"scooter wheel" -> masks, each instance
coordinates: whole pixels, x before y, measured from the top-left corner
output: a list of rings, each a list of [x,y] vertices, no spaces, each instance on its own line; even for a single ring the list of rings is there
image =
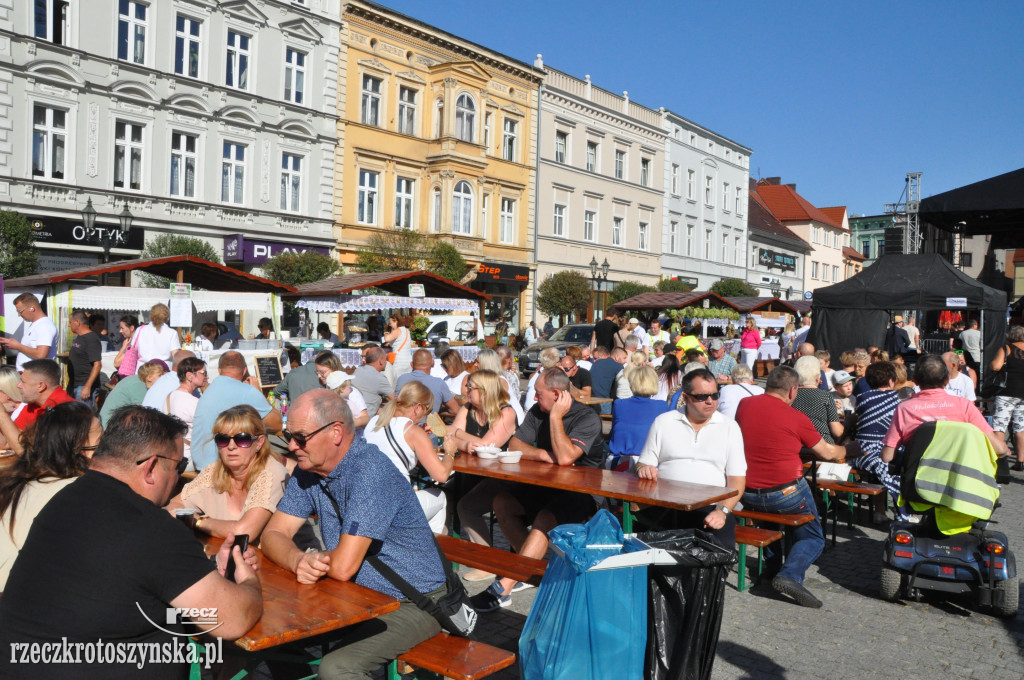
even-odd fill
[[[903,573],[887,564],[883,564],[881,569],[880,582],[880,593],[882,598],[889,601],[896,601],[900,596],[903,586]]]
[[[1012,578],[996,582],[994,585],[995,592],[1003,594],[1002,601],[1002,606],[993,607],[993,612],[998,616],[1002,618],[1011,618],[1016,616],[1019,604],[1019,577],[1015,576]]]

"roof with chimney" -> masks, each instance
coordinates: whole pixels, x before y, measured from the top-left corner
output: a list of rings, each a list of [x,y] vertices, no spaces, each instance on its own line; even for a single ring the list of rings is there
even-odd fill
[[[758,181],[754,189],[766,206],[778,220],[784,224],[788,222],[803,222],[816,221],[829,226],[846,231],[843,227],[841,214],[838,221],[822,210],[814,206],[797,192],[795,184],[781,184],[779,178],[766,178]]]
[[[760,231],[779,239],[795,248],[804,252],[810,252],[810,245],[777,219],[774,216],[755,191],[751,190],[749,194],[747,225],[749,230]]]

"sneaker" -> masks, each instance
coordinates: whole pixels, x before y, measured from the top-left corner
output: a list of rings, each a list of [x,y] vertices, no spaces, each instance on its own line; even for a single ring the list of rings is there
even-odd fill
[[[533,584],[526,582],[516,582],[511,589],[510,593],[515,593],[532,588],[536,588]]]
[[[812,608],[821,608],[823,603],[819,600],[801,584],[791,578],[786,576],[778,575],[772,581],[772,588],[777,592],[791,597],[801,606]]]
[[[484,591],[474,596],[469,599],[470,605],[479,613],[486,613],[494,611],[502,607],[507,607],[511,605],[511,595],[502,595],[502,589],[499,581],[496,580],[493,584]]]
[[[467,581],[473,582],[490,580],[495,578],[495,574],[479,569],[471,569],[462,573],[462,578]]]

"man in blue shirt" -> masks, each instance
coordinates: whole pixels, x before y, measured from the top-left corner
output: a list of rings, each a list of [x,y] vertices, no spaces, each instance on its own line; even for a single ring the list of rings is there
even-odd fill
[[[213,438],[213,426],[219,414],[230,407],[246,404],[254,407],[261,417],[268,432],[276,433],[282,428],[281,412],[271,406],[257,386],[258,382],[250,376],[244,356],[235,350],[222,354],[218,363],[218,375],[200,398],[195,411],[191,444],[192,462],[198,472],[218,458],[218,450]]]
[[[591,393],[593,397],[611,398],[615,378],[623,368],[623,361],[625,361],[625,353],[620,348],[613,351],[619,355],[621,360],[609,357],[609,350],[601,345],[597,345],[592,352],[594,360],[590,373],[592,388]],[[601,414],[611,415],[611,403],[600,404]]]
[[[430,372],[433,365],[433,357],[430,352],[422,348],[414,352],[411,363],[413,370],[399,377],[396,383],[396,394],[408,382],[415,380],[423,384],[433,395],[433,412],[437,413],[442,405],[446,407],[449,413],[453,415],[458,412],[459,404],[454,398],[447,384],[441,379],[431,376]]]
[[[299,583],[314,583],[324,576],[361,585],[402,600],[401,592],[364,559],[373,546],[373,554],[419,591],[435,601],[446,593],[444,568],[422,509],[407,479],[377,447],[355,438],[352,415],[344,399],[330,391],[303,394],[292,404],[286,438],[299,466],[289,481],[283,497],[262,535],[261,550],[275,563],[294,572]],[[345,631],[341,645],[322,658],[319,678],[369,677],[369,673],[441,631],[437,620],[406,599],[398,610]],[[314,512],[318,517],[326,551],[306,553],[296,547],[292,539]]]

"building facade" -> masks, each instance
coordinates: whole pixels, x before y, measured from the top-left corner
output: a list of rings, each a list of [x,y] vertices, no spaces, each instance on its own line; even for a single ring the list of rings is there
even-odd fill
[[[803,286],[805,292],[837,283],[846,278],[843,248],[850,247],[849,230],[841,223],[821,209],[817,208],[796,192],[796,184],[781,184],[779,177],[761,179],[754,187],[762,202],[778,220],[800,238],[810,244],[812,250],[804,269]]]
[[[530,66],[375,4],[349,1],[344,5],[338,105],[338,145],[335,162],[334,214],[340,259],[345,266],[354,264],[360,249],[373,234],[395,229],[410,229],[454,245],[476,272],[470,285],[494,296],[486,308],[484,324],[488,334],[502,318],[514,329],[522,328],[532,312],[533,224],[538,86],[544,74]]]
[[[810,245],[777,220],[754,189],[755,181],[749,181],[747,231],[749,244],[746,282],[758,290],[758,296],[775,296],[776,292],[784,299],[802,299],[804,294],[804,273],[808,256],[812,251]]]
[[[865,257],[864,266],[869,266],[884,254],[885,240],[885,229],[893,226],[893,215],[883,214],[869,216],[863,215],[850,217],[849,222],[851,233],[851,245]]]
[[[136,257],[147,241],[164,232],[200,237],[248,270],[284,248],[330,251],[333,247],[332,206],[340,16],[339,0],[316,2],[179,0],[175,2],[94,0],[89,2],[0,0],[0,191],[0,201],[30,218],[36,230],[42,272],[95,264],[101,259],[103,238],[111,238],[113,257]],[[134,218],[127,237],[117,231],[118,215],[126,206]],[[90,234],[83,226],[82,211],[90,199],[98,216]]]
[[[665,109],[661,111],[662,127],[666,134],[664,176],[664,215],[662,241],[662,271],[665,276],[686,280],[699,290],[707,290],[717,281],[724,278],[746,279],[747,230],[749,163],[751,150]]]
[[[545,80],[541,89],[536,240],[537,284],[552,274],[574,269],[592,280],[592,320],[603,315],[608,291],[621,281],[634,281],[654,286],[660,277],[663,176],[665,142],[658,112],[592,85],[588,76],[582,80],[543,65],[539,58],[535,65],[545,70]],[[608,265],[607,280],[600,282],[591,276],[590,262]]]

